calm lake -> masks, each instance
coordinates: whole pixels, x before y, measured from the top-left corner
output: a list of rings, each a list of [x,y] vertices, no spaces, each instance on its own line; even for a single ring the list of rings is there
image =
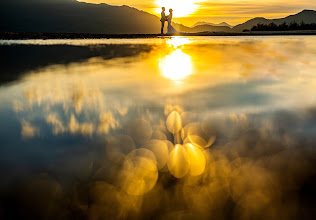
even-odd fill
[[[178,37],[147,39],[43,40],[0,40],[0,219],[46,219],[259,219],[312,219],[315,211],[316,177],[316,36],[275,36],[271,37]]]

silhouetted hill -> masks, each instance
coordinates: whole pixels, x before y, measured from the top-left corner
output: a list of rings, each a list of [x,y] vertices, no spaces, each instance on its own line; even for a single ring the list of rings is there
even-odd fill
[[[260,23],[263,24],[269,24],[273,22],[278,25],[282,24],[284,22],[289,23],[294,22],[301,23],[302,21],[307,24],[316,23],[316,11],[312,10],[303,10],[303,11],[297,14],[288,16],[284,18],[276,19],[255,18],[254,18],[242,24],[238,25],[236,25],[233,29],[233,31],[241,32],[242,31],[245,29],[247,29],[249,30],[254,26]]]
[[[160,23],[159,18],[146,12],[141,11],[127,6],[112,6],[105,4],[91,4],[79,2],[72,0],[9,0],[1,0],[0,5],[0,32],[8,31],[13,32],[47,32],[70,33],[100,33],[117,34],[156,33],[160,32]]]
[[[207,22],[198,22],[196,23],[192,26],[190,27],[193,28],[197,26],[203,25],[218,26],[226,26],[231,28],[234,27],[228,24],[229,23],[223,22],[218,24]]]

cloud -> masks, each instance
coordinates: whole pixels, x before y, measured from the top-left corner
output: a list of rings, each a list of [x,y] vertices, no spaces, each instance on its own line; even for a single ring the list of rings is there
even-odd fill
[[[35,137],[37,135],[39,135],[39,129],[36,127],[32,125],[31,124],[31,123],[24,120],[22,120],[21,123],[21,134],[22,138],[29,139]]]
[[[50,113],[46,118],[47,125],[48,124],[52,126],[52,131],[54,135],[62,134],[68,132],[72,134],[80,134],[86,136],[92,136],[95,130],[95,125],[91,122],[87,122],[79,123],[74,114],[71,114],[70,119],[68,125],[65,126],[64,124],[59,118],[56,114]],[[112,124],[107,125],[113,128],[113,124]],[[105,123],[102,125],[105,126]]]
[[[66,129],[63,124],[61,120],[54,114],[49,114],[46,118],[46,122],[51,125],[52,125],[53,129],[53,134],[56,135],[63,133],[67,130]]]
[[[24,96],[26,97],[29,102],[29,103],[33,103],[34,102],[38,104],[39,105],[41,105],[42,99],[42,95],[41,95],[39,90],[35,88],[28,88],[23,91]]]
[[[15,113],[22,112],[26,109],[25,108],[23,102],[19,100],[13,100],[12,107],[13,105],[13,110]]]
[[[128,108],[126,107],[117,107],[117,109],[118,113],[122,116],[126,116],[128,112]]]
[[[71,97],[72,101],[73,101],[76,113],[80,113],[82,109],[83,102],[86,95],[85,89],[81,86],[77,86],[79,87],[75,88]]]
[[[99,123],[98,130],[97,128],[98,133],[103,134],[108,134],[110,129],[115,129],[118,125],[118,123],[113,116],[111,112],[103,112],[105,113],[101,113],[99,117]]]
[[[74,115],[72,113],[68,127],[71,134],[81,134],[85,135],[92,136],[94,129],[94,127],[92,123],[82,123],[80,124],[76,119]]]

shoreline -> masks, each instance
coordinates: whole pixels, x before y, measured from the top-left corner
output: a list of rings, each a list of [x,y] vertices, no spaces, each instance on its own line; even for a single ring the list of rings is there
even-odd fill
[[[161,37],[184,36],[193,36],[191,37],[198,36],[275,36],[282,35],[280,36],[289,35],[316,35],[316,30],[309,30],[307,31],[264,31],[250,32],[252,31],[246,32],[212,32],[190,33],[185,33],[169,35],[167,34],[162,35],[160,34],[100,34],[78,33],[34,33],[12,32],[4,32],[0,33],[0,40],[13,40],[36,39],[122,39],[145,38],[156,38]]]

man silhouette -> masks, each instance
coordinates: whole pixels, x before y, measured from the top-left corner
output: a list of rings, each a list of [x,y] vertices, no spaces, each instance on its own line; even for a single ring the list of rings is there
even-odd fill
[[[163,33],[164,29],[164,25],[167,20],[168,20],[165,14],[165,7],[162,7],[161,18],[160,22],[161,20],[161,34],[165,34]]]

